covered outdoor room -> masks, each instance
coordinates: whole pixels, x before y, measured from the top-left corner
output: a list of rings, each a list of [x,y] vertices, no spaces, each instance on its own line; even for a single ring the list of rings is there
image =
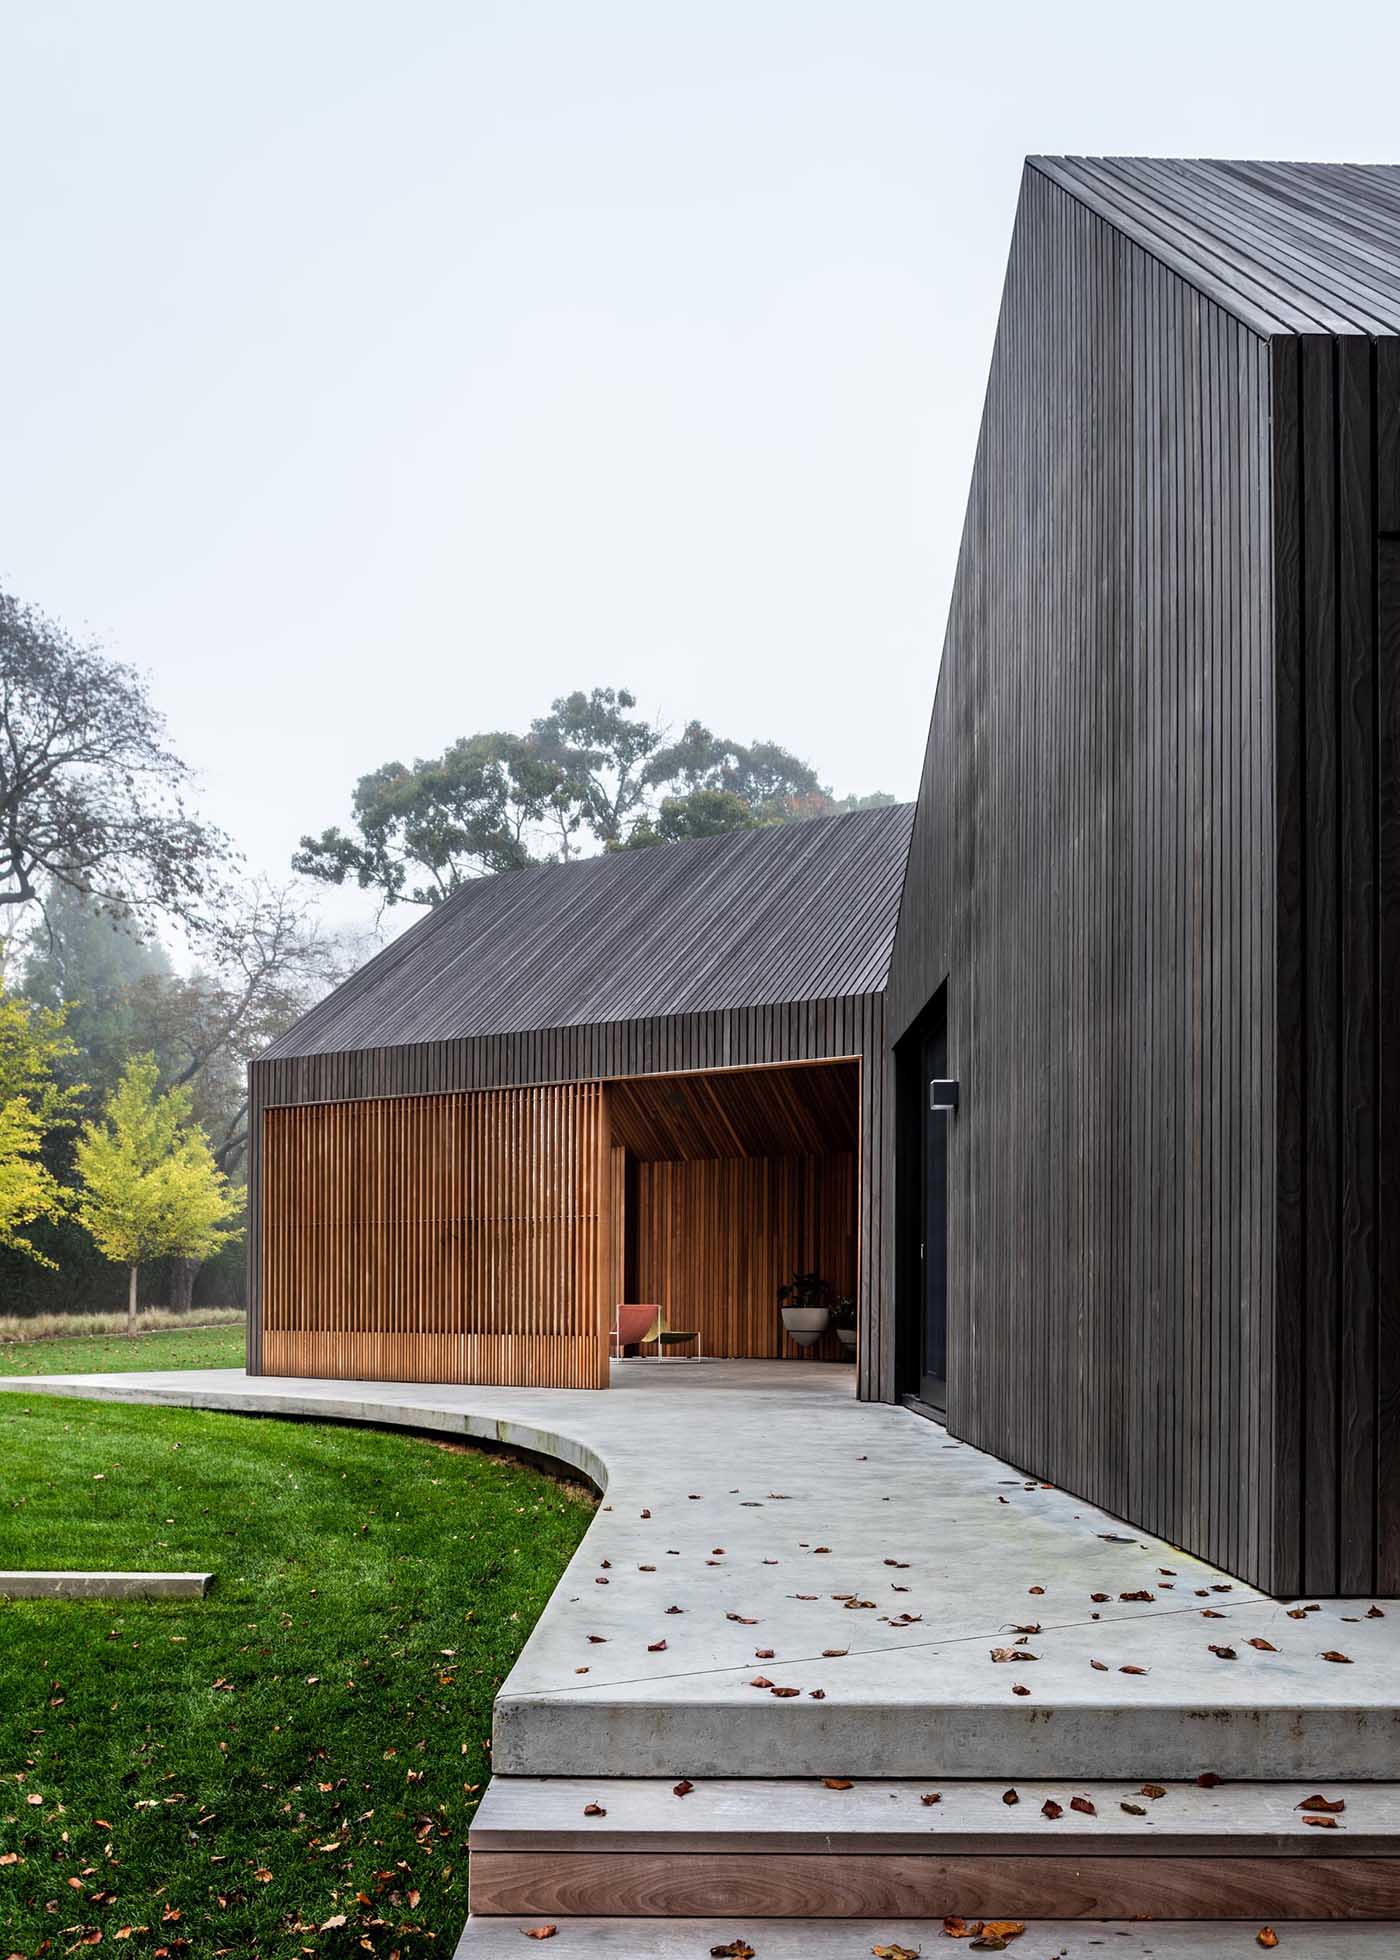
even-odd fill
[[[606,1101],[613,1170],[611,1221],[614,1350],[637,1351],[628,1338],[648,1319],[645,1311],[618,1317],[619,1303],[657,1309],[673,1340],[642,1346],[641,1355],[664,1357],[852,1359],[858,1265],[859,1061],[850,1060],[630,1078],[607,1084]],[[815,1299],[832,1310],[824,1333],[802,1345],[786,1331],[779,1310],[780,1291],[799,1275],[816,1275]],[[849,1346],[836,1329],[848,1319]]]
[[[563,1387],[606,1387],[619,1308],[649,1304],[644,1321],[680,1338],[643,1343],[642,1354],[672,1366],[689,1357],[839,1359],[848,1352],[834,1329],[802,1348],[783,1332],[778,1290],[800,1273],[818,1275],[823,1301],[856,1297],[859,1061],[845,1060],[275,1107],[264,1113],[260,1278],[262,1366],[269,1373],[389,1380],[455,1380]]]

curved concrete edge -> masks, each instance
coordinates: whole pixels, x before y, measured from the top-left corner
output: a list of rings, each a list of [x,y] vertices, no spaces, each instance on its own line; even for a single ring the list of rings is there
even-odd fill
[[[135,1382],[128,1388],[117,1378],[0,1378],[0,1391],[154,1406],[186,1407],[240,1415],[317,1420],[384,1429],[412,1430],[466,1438],[486,1446],[546,1458],[580,1474],[601,1493],[608,1488],[609,1472],[604,1458],[586,1442],[555,1427],[464,1409],[441,1408],[393,1399],[394,1384],[382,1385],[389,1392],[371,1401],[280,1392],[252,1395],[242,1391],[204,1388],[179,1389]]]

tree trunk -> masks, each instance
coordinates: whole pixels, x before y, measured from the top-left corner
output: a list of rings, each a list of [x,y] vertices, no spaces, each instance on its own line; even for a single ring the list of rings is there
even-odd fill
[[[134,1264],[129,1268],[129,1283],[127,1325],[128,1335],[134,1336],[136,1332],[136,1323],[138,1296],[138,1266]]]
[[[173,1257],[169,1265],[169,1305],[175,1311],[187,1314],[191,1309],[195,1280],[203,1262],[199,1258]]]

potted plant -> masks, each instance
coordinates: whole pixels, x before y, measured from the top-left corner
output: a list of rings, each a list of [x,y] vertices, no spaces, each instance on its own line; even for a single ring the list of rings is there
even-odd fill
[[[790,1282],[779,1289],[779,1308],[784,1328],[797,1345],[807,1347],[818,1341],[827,1329],[831,1316],[832,1287],[815,1272],[799,1273]]]
[[[848,1296],[841,1296],[834,1301],[831,1310],[831,1324],[843,1346],[848,1350],[855,1350],[857,1335],[857,1312],[855,1300]]]

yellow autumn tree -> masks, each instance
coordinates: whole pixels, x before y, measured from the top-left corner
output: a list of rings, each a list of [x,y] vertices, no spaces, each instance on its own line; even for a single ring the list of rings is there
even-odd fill
[[[41,1150],[46,1132],[71,1122],[79,1087],[61,1085],[55,1072],[77,1053],[64,1027],[66,1009],[46,1010],[8,992],[0,983],[0,1244],[48,1267],[54,1264],[27,1236],[27,1228],[39,1222],[57,1220],[69,1208],[69,1197],[43,1160]]]
[[[132,1058],[106,1103],[101,1121],[86,1124],[75,1149],[79,1182],[76,1216],[106,1257],[129,1268],[128,1331],[134,1333],[140,1265],[161,1256],[207,1258],[241,1232],[233,1223],[243,1203],[216,1165],[203,1131],[191,1119],[191,1092],[182,1086],[159,1092],[156,1059],[150,1054]]]

